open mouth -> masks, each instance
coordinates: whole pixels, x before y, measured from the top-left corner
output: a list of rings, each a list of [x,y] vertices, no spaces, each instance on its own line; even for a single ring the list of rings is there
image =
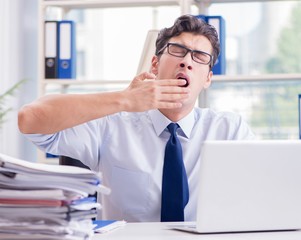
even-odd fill
[[[185,84],[180,87],[188,87],[189,85],[189,83],[187,79],[182,77],[178,77],[178,79],[182,79],[186,81],[186,84]]]

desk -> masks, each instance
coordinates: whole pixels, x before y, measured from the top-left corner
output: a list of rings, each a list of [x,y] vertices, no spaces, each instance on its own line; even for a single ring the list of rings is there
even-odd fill
[[[196,234],[183,232],[169,229],[169,226],[177,224],[184,224],[182,223],[127,223],[124,227],[112,231],[107,233],[94,235],[93,240],[301,240],[301,231],[292,231],[270,232],[253,233],[219,234]]]

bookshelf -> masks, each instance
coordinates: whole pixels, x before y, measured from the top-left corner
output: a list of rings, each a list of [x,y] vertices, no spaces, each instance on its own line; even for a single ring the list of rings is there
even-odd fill
[[[75,79],[64,80],[58,79],[45,79],[44,74],[45,69],[44,64],[44,20],[52,20],[46,18],[47,14],[47,10],[53,8],[57,8],[61,9],[62,13],[61,20],[65,19],[68,12],[73,9],[80,9],[103,8],[111,8],[134,7],[143,7],[150,6],[148,7],[165,6],[179,6],[181,10],[181,13],[189,13],[192,4],[197,4],[197,1],[185,0],[186,1],[172,0],[153,0],[143,1],[135,0],[137,1],[129,0],[84,0],[59,0],[55,1],[51,0],[39,0],[39,18],[38,45],[39,50],[38,57],[38,65],[39,87],[39,91],[38,95],[40,96],[45,94],[45,87],[48,85],[60,85],[63,87],[67,87],[71,85],[82,85],[103,84],[103,79],[96,79],[96,81],[90,81],[85,79],[79,81]],[[120,84],[120,81],[110,81],[113,83]]]
[[[135,0],[137,1],[131,0],[39,0],[39,15],[38,46],[38,77],[38,95],[41,96],[46,94],[46,88],[50,86],[59,89],[61,93],[66,93],[70,88],[75,87],[79,88],[83,87],[92,87],[95,85],[100,88],[106,88],[108,85],[113,86],[127,86],[130,81],[128,80],[117,80],[95,79],[91,80],[87,78],[85,79],[70,79],[66,80],[58,79],[44,79],[44,21],[46,18],[49,9],[56,8],[60,9],[62,13],[61,19],[65,19],[66,14],[73,9],[86,9],[109,8],[138,7],[179,6],[181,14],[190,13],[192,4],[198,8],[199,13],[206,13],[208,8],[213,3],[227,3],[250,2],[263,2],[280,1],[278,0]],[[221,82],[242,81],[250,81],[269,80],[274,81],[278,79],[301,79],[301,74],[296,74],[292,75],[288,74],[275,74],[271,75],[239,76],[217,75],[213,76],[213,81]],[[204,92],[204,96],[200,96],[199,106],[206,104],[206,92]],[[39,153],[38,157],[39,161],[46,161],[43,153]],[[56,163],[58,159],[47,159],[47,163],[51,162]]]
[[[46,20],[47,10],[51,8],[58,8],[62,10],[62,14],[61,18],[65,19],[66,15],[70,10],[75,9],[107,8],[137,7],[146,7],[169,6],[179,6],[181,14],[190,13],[191,6],[194,5],[199,8],[199,13],[206,13],[209,6],[213,3],[225,3],[248,2],[257,2],[278,1],[280,0],[142,0],[78,0],[39,0],[39,15],[38,46],[38,74],[39,78],[38,87],[38,95],[40,96],[45,94],[46,90],[45,90],[48,85],[52,85],[61,86],[63,90],[73,85],[93,85],[97,84],[100,85],[109,83],[103,79],[98,79],[91,81],[87,79],[80,79],[82,80],[72,79],[65,80],[59,79],[45,79],[44,74],[44,20]],[[130,81],[114,81],[109,82],[111,84],[126,84]],[[225,76],[217,76],[217,80],[222,80]]]
[[[39,0],[38,6],[39,14],[38,39],[38,96],[42,96],[48,93],[47,87],[54,88],[56,92],[67,93],[69,89],[75,87],[79,89],[82,88],[89,87],[93,88],[96,84],[98,88],[115,88],[115,86],[127,86],[130,81],[128,80],[114,80],[96,79],[90,80],[89,78],[79,79],[45,79],[45,55],[44,51],[45,47],[45,31],[44,20],[67,20],[66,17],[70,10],[77,9],[101,9],[108,8],[143,7],[174,6],[179,6],[181,14],[190,13],[191,5],[199,5],[198,1],[190,0],[147,0],[143,1],[139,0],[76,0]],[[46,158],[44,153],[38,150],[38,161],[56,164],[58,163],[58,158]],[[59,10],[61,16],[52,19],[49,13],[52,10]]]

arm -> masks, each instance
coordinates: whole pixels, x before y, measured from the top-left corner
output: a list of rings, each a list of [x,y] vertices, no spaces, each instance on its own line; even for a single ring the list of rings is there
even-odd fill
[[[19,128],[22,133],[36,133],[47,134],[52,133],[81,124],[85,122],[106,116],[118,112],[124,111],[133,112],[137,112],[160,108],[177,108],[182,106],[182,101],[188,97],[189,90],[180,86],[186,84],[185,80],[176,79],[156,80],[154,75],[149,73],[144,73],[137,76],[125,90],[117,92],[113,92],[89,94],[65,94],[51,95],[42,97],[30,104],[23,106],[18,113],[18,122]]]

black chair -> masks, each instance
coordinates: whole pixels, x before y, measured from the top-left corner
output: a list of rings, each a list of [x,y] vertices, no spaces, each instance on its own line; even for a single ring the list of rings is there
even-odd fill
[[[62,165],[75,166],[83,168],[90,169],[89,167],[84,164],[80,161],[76,159],[70,158],[72,157],[63,156],[59,156],[59,165]],[[97,198],[97,193],[93,194],[95,195],[89,195],[94,197]]]
[[[83,168],[90,169],[89,167],[84,164],[80,161],[76,159],[70,158],[72,157],[63,156],[59,156],[59,165],[62,165],[75,166]],[[97,202],[97,193],[96,193],[92,195],[88,195],[91,197],[95,197],[95,198]],[[95,220],[95,218],[92,218],[92,220]]]
[[[63,165],[74,166],[80,167],[88,169],[90,169],[89,167],[84,164],[80,161],[76,159],[70,158],[72,157],[63,156],[59,156],[59,165]]]

